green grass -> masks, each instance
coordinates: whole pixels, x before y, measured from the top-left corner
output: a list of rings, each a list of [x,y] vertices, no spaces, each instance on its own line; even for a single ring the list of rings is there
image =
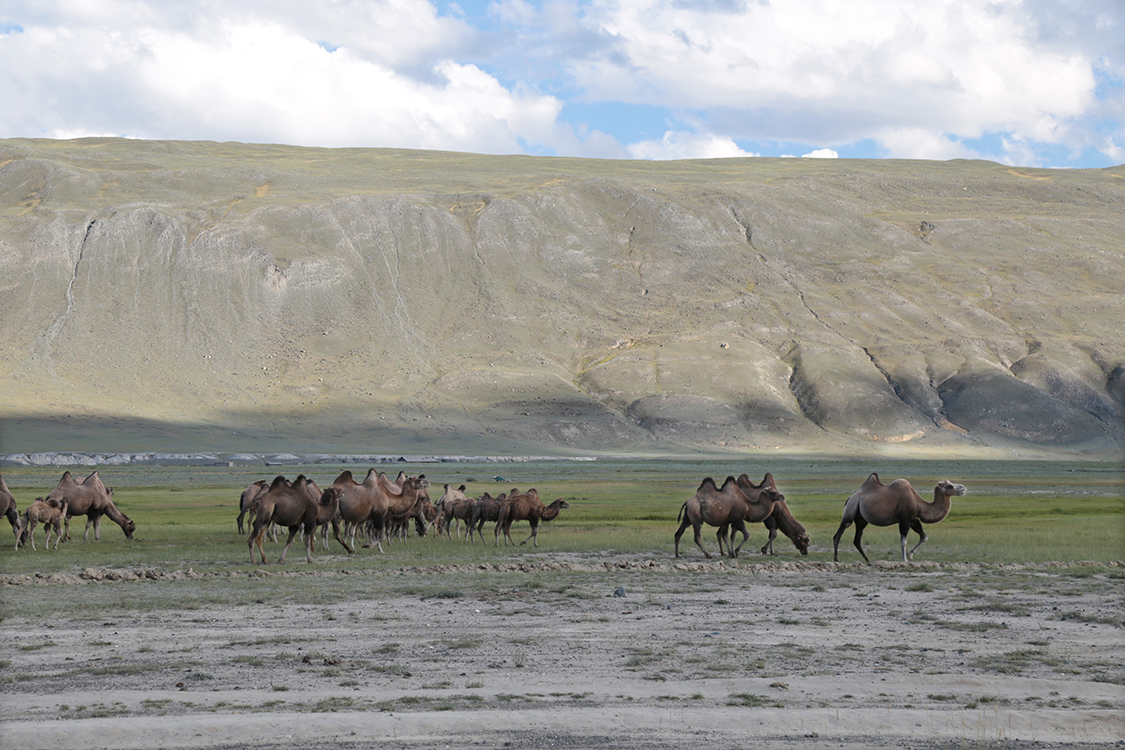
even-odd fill
[[[777,540],[778,560],[832,560],[832,540],[845,499],[873,468],[885,477],[908,476],[924,496],[939,477],[966,483],[971,494],[955,499],[949,518],[927,528],[930,539],[915,555],[915,561],[970,562],[1115,561],[1125,559],[1125,485],[1116,467],[1097,463],[988,462],[795,460],[760,461],[648,461],[540,462],[516,464],[431,464],[402,467],[411,473],[425,472],[439,491],[442,483],[504,474],[506,482],[469,482],[469,494],[536,488],[545,501],[561,496],[571,504],[557,520],[540,525],[539,548],[494,546],[486,528],[486,544],[431,537],[390,543],[385,554],[363,549],[350,556],[332,539],[327,553],[318,546],[311,569],[383,570],[402,567],[554,560],[559,553],[610,554],[671,562],[677,512],[704,476],[720,477],[745,471],[757,480],[768,470],[774,474],[795,516],[807,527],[813,540],[808,558],[802,558],[783,536]],[[205,572],[251,569],[247,538],[236,533],[238,493],[253,479],[305,472],[326,487],[343,466],[318,465],[302,467],[105,467],[100,472],[120,508],[137,523],[136,541],[128,542],[115,524],[104,519],[101,542],[82,542],[82,519],[73,519],[71,540],[50,553],[0,546],[5,574],[79,573],[85,568],[148,568]],[[53,487],[61,470],[10,466],[2,472],[21,507]],[[864,544],[872,561],[899,559],[897,529],[867,527]],[[756,550],[766,539],[765,527],[756,525],[742,554],[741,565],[766,560]],[[680,542],[681,556],[690,561],[703,560],[688,528]],[[860,562],[849,528],[840,543],[841,562]],[[299,542],[295,542],[284,569],[308,570]],[[461,594],[454,580],[426,594],[447,599]],[[275,571],[280,546],[267,543],[268,571]],[[252,581],[239,585],[248,601],[263,594]],[[704,547],[716,553],[714,529],[703,527]],[[518,541],[529,535],[527,523],[517,523],[512,532]],[[270,601],[286,584],[270,581]]]

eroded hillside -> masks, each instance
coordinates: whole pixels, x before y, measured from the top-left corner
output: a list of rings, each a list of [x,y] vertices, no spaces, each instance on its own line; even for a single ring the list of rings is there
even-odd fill
[[[747,159],[664,163],[497,157],[388,150],[333,150],[230,144],[85,140],[68,142],[0,140],[0,449],[6,452],[60,449],[275,449],[456,453],[719,452],[758,449],[1117,456],[1125,439],[1125,171],[1019,171],[991,163]]]

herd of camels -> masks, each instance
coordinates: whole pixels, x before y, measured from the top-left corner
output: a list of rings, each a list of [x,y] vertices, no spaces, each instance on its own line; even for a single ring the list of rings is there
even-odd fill
[[[419,535],[434,527],[441,537],[461,536],[461,523],[465,522],[469,542],[476,534],[483,541],[484,523],[494,521],[494,542],[497,546],[502,532],[506,544],[516,544],[509,533],[513,521],[529,521],[531,534],[519,544],[537,541],[539,523],[553,520],[570,505],[560,497],[545,506],[534,489],[522,492],[515,488],[498,496],[467,497],[465,484],[456,489],[447,484],[437,504],[430,501],[426,475],[410,476],[401,471],[395,480],[371,468],[362,482],[357,482],[351,471],[344,471],[323,491],[304,474],[291,481],[282,476],[252,483],[241,494],[236,522],[240,534],[247,532],[243,520],[248,519],[251,563],[267,562],[262,540],[271,529],[286,527],[290,534],[278,559],[280,565],[298,533],[304,537],[307,561],[311,563],[318,528],[326,548],[329,526],[333,537],[349,553],[354,553],[356,532],[366,535],[366,546],[383,550],[383,543],[394,536],[405,536],[412,520]],[[770,473],[757,485],[745,474],[727,477],[721,486],[709,477],[703,480],[693,496],[681,506],[674,541],[675,557],[680,557],[679,541],[687,527],[692,525],[695,543],[709,560],[712,556],[701,543],[702,525],[716,527],[720,555],[736,557],[748,538],[746,523],[763,523],[770,533],[762,554],[775,554],[772,543],[780,530],[804,556],[808,553],[810,538],[804,527],[794,518]],[[871,563],[860,543],[865,526],[899,526],[902,559],[905,563],[928,538],[923,525],[940,522],[949,514],[952,497],[966,494],[966,487],[943,479],[935,485],[932,502],[925,501],[904,478],[884,485],[874,472],[846,499],[841,523],[833,538],[834,560],[838,560],[839,544],[845,529],[855,524],[854,545],[866,562]],[[108,515],[131,540],[137,525],[113,504],[113,489],[104,486],[96,470],[80,483],[67,470],[48,496],[36,498],[21,515],[13,495],[0,475],[0,510],[10,521],[18,548],[28,543],[35,549],[34,530],[43,525],[48,549],[53,531],[56,550],[60,542],[69,539],[69,518],[86,515],[85,541],[92,525],[99,541],[101,519]],[[919,542],[907,551],[908,532],[918,533]],[[735,532],[742,533],[742,541],[734,547]]]

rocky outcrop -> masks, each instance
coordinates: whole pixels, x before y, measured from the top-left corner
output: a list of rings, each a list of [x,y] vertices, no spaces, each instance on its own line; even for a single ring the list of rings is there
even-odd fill
[[[673,163],[585,161],[380,150],[319,150],[253,145],[92,140],[64,142],[0,140],[0,452],[46,451],[460,454],[788,450],[1015,451],[1024,455],[1118,456],[1125,436],[1125,226],[1125,170],[1028,172],[981,162],[810,161],[757,159]]]

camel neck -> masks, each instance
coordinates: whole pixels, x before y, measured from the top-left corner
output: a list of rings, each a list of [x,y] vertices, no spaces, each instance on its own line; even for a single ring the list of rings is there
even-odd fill
[[[935,488],[933,501],[931,503],[921,502],[919,518],[923,523],[936,523],[946,518],[950,511],[951,507],[951,498],[947,495]]]

